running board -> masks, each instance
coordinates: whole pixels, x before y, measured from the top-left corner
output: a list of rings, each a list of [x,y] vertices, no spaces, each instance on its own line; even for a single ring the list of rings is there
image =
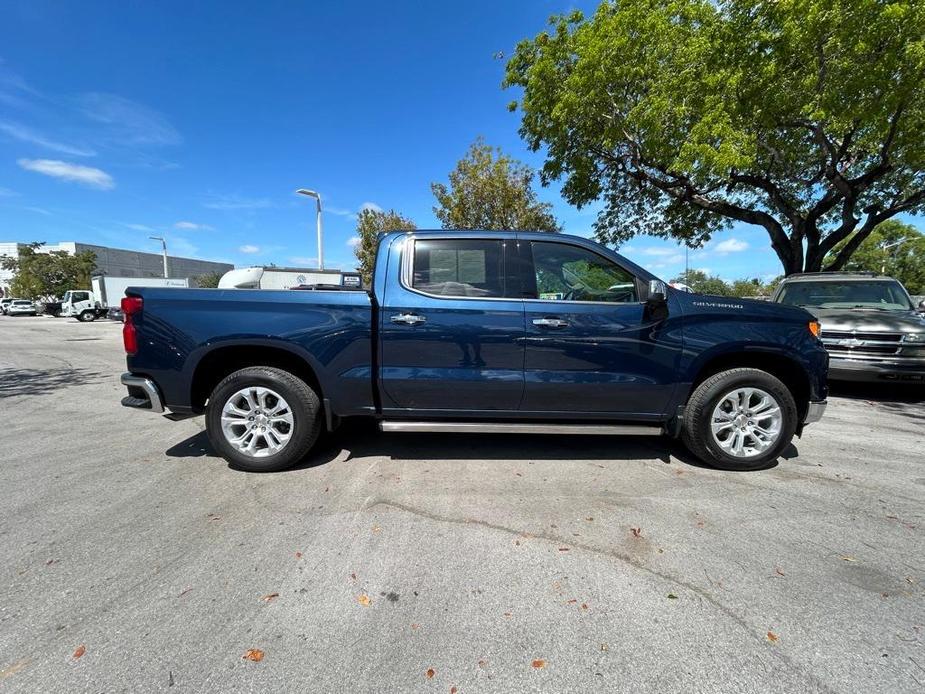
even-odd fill
[[[663,433],[661,425],[627,424],[574,424],[532,423],[482,422],[436,421],[415,421],[394,420],[380,422],[380,430],[384,432],[468,433],[544,434],[657,436]]]

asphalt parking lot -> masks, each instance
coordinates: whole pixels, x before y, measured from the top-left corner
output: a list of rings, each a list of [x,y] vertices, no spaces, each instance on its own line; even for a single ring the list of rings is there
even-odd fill
[[[563,692],[914,692],[925,686],[925,390],[849,389],[831,398],[828,413],[773,470],[738,474],[704,469],[668,440],[380,434],[369,424],[351,424],[327,439],[302,466],[289,472],[258,475],[234,471],[208,449],[200,418],[177,423],[120,408],[122,359],[119,323],[1,317],[0,322],[0,410],[3,414],[0,486],[0,690],[12,692],[266,691]],[[241,657],[254,648],[264,655],[259,662]]]

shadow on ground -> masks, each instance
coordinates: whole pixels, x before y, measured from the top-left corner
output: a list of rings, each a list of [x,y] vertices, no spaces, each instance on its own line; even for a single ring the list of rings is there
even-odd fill
[[[628,460],[656,460],[668,465],[674,459],[692,467],[709,468],[688,452],[679,441],[666,437],[537,435],[511,434],[400,434],[380,432],[375,422],[370,420],[347,421],[333,433],[324,435],[305,459],[288,471],[302,470],[326,464],[342,457],[343,451],[347,452],[347,459],[382,456],[395,460],[507,460],[513,461],[558,460],[564,461],[581,460],[617,461]],[[203,430],[168,449],[165,454],[172,457],[219,457]],[[797,449],[791,444],[781,456],[786,459],[798,457]]]
[[[58,392],[64,388],[102,382],[112,379],[112,373],[105,373],[85,369],[57,368],[55,369],[5,369],[0,376],[0,398],[6,397],[43,395]]]

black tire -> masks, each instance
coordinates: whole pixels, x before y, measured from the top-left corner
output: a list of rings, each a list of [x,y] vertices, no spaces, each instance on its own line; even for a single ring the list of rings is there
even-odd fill
[[[682,440],[691,453],[710,466],[726,470],[756,470],[770,467],[792,440],[798,424],[798,411],[793,395],[784,383],[774,376],[762,370],[750,368],[735,368],[715,374],[699,384],[690,397],[684,411]],[[779,438],[768,450],[752,457],[737,457],[720,448],[711,431],[712,415],[721,398],[730,391],[740,387],[754,387],[762,389],[776,400],[780,408],[782,419]]]
[[[77,317],[78,321],[83,322],[90,322],[94,321],[96,317],[95,313],[91,310],[83,310]]]
[[[289,372],[272,367],[256,366],[239,370],[226,377],[215,387],[209,397],[205,417],[207,435],[214,449],[235,468],[252,472],[267,472],[283,470],[291,467],[303,459],[315,443],[322,430],[322,410],[320,398],[309,385]],[[236,392],[251,386],[268,388],[278,394],[288,403],[293,415],[293,424],[289,441],[279,452],[261,457],[252,457],[241,452],[224,437],[221,420],[223,409],[226,403]]]

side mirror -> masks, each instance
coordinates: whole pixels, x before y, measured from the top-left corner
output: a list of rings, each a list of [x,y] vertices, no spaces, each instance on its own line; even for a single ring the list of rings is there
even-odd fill
[[[660,322],[664,320],[668,317],[668,305],[666,300],[667,290],[665,283],[660,280],[650,280],[648,290],[648,298],[644,305],[643,318],[645,322]]]
[[[918,312],[923,313],[925,313],[925,300],[922,300],[918,305]]]
[[[667,287],[664,281],[655,279],[649,281],[648,292],[648,299],[650,302],[657,301],[664,301],[667,294]]]

